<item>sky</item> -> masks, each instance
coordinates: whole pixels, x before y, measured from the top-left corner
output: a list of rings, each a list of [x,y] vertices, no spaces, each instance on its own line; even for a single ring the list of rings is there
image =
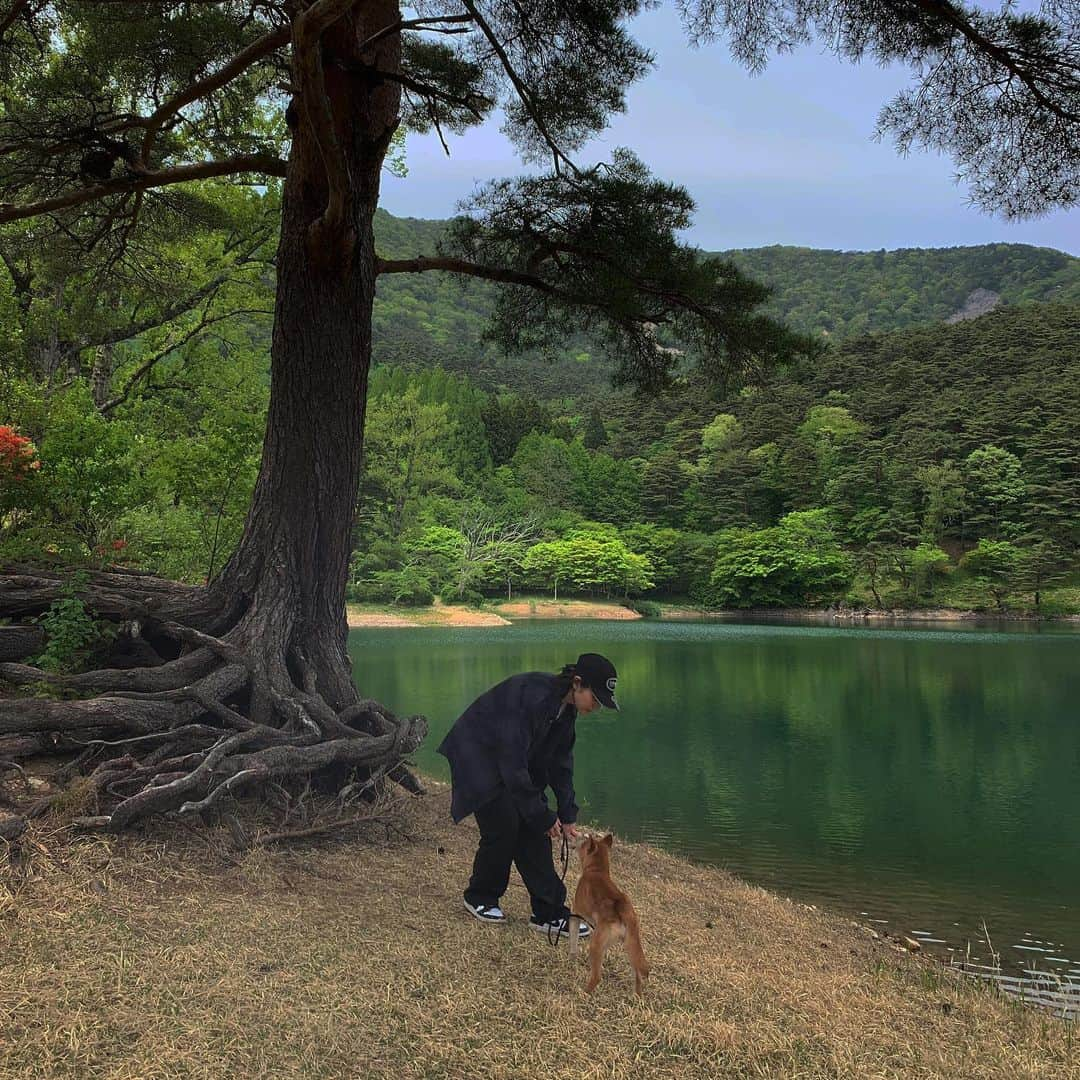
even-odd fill
[[[877,111],[911,80],[906,69],[844,64],[817,45],[772,60],[764,74],[752,75],[731,60],[723,43],[692,49],[670,6],[641,15],[634,25],[635,36],[657,55],[653,72],[629,90],[627,113],[614,117],[608,130],[573,158],[581,164],[607,159],[616,146],[633,148],[658,177],[686,186],[698,205],[695,223],[684,239],[708,251],[778,244],[847,250],[941,247],[999,242],[1027,243],[1080,254],[1080,208],[1022,222],[1009,222],[970,206],[965,189],[954,182],[954,167],[949,157],[922,152],[900,157],[890,143],[873,141]],[[409,135],[406,148],[409,175],[403,180],[384,174],[381,205],[396,216],[447,218],[480,181],[524,171],[514,148],[500,132],[497,114],[485,124],[449,141],[451,155],[448,160],[436,136]]]

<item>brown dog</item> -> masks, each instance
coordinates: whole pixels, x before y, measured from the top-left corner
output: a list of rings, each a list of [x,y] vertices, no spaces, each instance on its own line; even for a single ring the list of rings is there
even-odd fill
[[[604,954],[613,940],[622,939],[627,955],[635,974],[635,992],[640,995],[649,972],[642,948],[637,914],[628,896],[613,883],[610,874],[610,853],[613,838],[610,834],[600,839],[586,835],[579,840],[577,846],[581,867],[581,875],[576,891],[570,923],[570,954],[577,955],[581,920],[586,919],[592,927],[589,947],[590,973],[586,988],[591,993],[599,983]]]

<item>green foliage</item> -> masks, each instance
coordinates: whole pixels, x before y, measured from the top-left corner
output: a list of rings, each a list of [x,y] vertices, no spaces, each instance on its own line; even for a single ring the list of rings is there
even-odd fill
[[[840,548],[825,510],[818,509],[792,513],[784,517],[777,526],[762,530],[730,530],[720,534],[716,562],[711,576],[712,602],[723,607],[783,607],[829,602],[843,596],[853,577],[852,561]]]
[[[976,546],[964,556],[961,565],[968,573],[973,575],[989,589],[1000,608],[1005,609],[1005,599],[1017,573],[1021,560],[1021,553],[1018,547],[1007,541],[984,539],[979,540]]]
[[[1080,259],[1051,249],[1012,244],[993,244],[966,248],[910,249],[888,252],[841,252],[777,246],[715,253],[720,259],[728,259],[773,290],[765,308],[800,329],[832,340],[943,322],[965,307],[969,295],[980,288],[996,295],[1003,306],[1042,302],[1080,304]],[[381,361],[411,367],[438,365],[466,373],[481,387],[538,394],[543,398],[606,396],[611,363],[597,350],[584,364],[573,359],[578,345],[553,346],[548,342],[522,359],[511,359],[481,338],[495,301],[495,288],[479,281],[453,281],[442,275],[422,274],[380,277],[375,313],[376,355]],[[449,224],[445,221],[394,218],[380,211],[375,218],[380,250],[386,257],[405,257],[436,249]]]
[[[595,407],[590,411],[583,436],[583,441],[586,448],[592,450],[598,449],[607,445],[609,441],[606,429],[599,409]]]
[[[645,599],[634,599],[625,601],[625,606],[639,614],[645,618],[660,618],[663,613],[663,607],[658,603]]]
[[[919,249],[873,252],[846,252],[775,246],[724,253],[748,273],[772,286],[774,292],[766,308],[804,330],[833,337],[847,337],[875,331],[888,331],[947,320],[963,309],[974,291],[985,289],[1005,305],[1041,301],[1080,303],[1080,260],[1059,251],[1013,244],[992,244],[965,248]]]
[[[86,574],[75,573],[61,589],[59,597],[39,620],[46,634],[46,648],[34,661],[35,665],[49,672],[62,672],[72,668],[81,652],[96,639],[101,636],[102,630],[88,612],[85,604],[77,595],[77,591],[87,584]]]
[[[858,570],[855,595],[880,606],[929,601],[1036,606],[1075,569],[1080,548],[1080,489],[1075,448],[1080,442],[1080,342],[1076,309],[1053,304],[1006,309],[973,322],[839,342],[814,364],[773,373],[759,385],[724,396],[692,376],[652,399],[601,389],[602,362],[572,360],[577,378],[557,379],[539,358],[520,367],[522,394],[508,391],[510,367],[486,368],[481,345],[473,350],[477,381],[431,364],[434,356],[455,362],[445,348],[371,371],[365,470],[350,581],[352,594],[391,603],[394,597],[510,595],[530,577],[540,588],[608,595],[638,592],[718,603],[711,581],[719,551],[733,536],[774,530],[791,513],[826,507],[834,536]],[[256,472],[267,395],[265,325],[253,317],[212,342],[194,339],[157,362],[151,383],[103,415],[84,380],[51,395],[31,379],[0,376],[0,420],[33,437],[41,467],[3,492],[0,556],[18,560],[40,556],[129,562],[187,580],[204,580],[223,564],[240,534]],[[1003,576],[952,567],[980,539],[1011,541],[1020,553]],[[418,234],[434,239],[439,223],[405,222],[379,215],[380,241],[387,255],[413,252]],[[149,352],[168,342],[170,329],[155,328],[117,349],[113,386],[121,386]],[[648,561],[647,586],[614,555],[572,548],[617,542]],[[433,327],[454,312],[450,294],[416,310]],[[548,565],[531,549],[566,543]],[[468,520],[486,521],[487,535],[466,528]],[[527,522],[527,536],[513,538],[512,526]],[[1008,250],[1016,273],[1024,249]],[[1042,279],[1035,259],[1029,282]]]
[[[923,542],[916,546],[910,555],[911,573],[914,597],[916,599],[933,592],[935,578],[945,573],[950,564],[948,553],[930,543]]]
[[[458,587],[467,539],[460,530],[438,525],[432,525],[425,528],[417,535],[407,540],[403,546],[411,562],[436,591],[444,594]]]
[[[741,436],[741,425],[737,417],[729,413],[720,413],[702,430],[701,439],[702,448],[707,452],[714,453],[726,449]]]
[[[969,519],[973,527],[988,536],[1016,536],[1021,530],[1019,519],[1025,487],[1020,460],[1009,451],[996,446],[989,445],[972,451],[965,460],[964,466],[971,504]]]
[[[525,555],[522,569],[534,585],[552,588],[557,599],[560,584],[564,591],[626,596],[651,588],[651,565],[646,557],[629,551],[623,542],[611,533],[582,530],[563,540],[543,542],[530,547]]]
[[[947,528],[962,520],[967,505],[965,476],[952,460],[939,464],[928,465],[916,470],[915,479],[925,492],[922,535],[931,543],[939,541]]]
[[[347,598],[352,601],[377,602],[416,607],[428,606],[433,603],[435,593],[431,582],[418,567],[406,566],[399,569],[381,570],[363,580],[352,583],[347,589]]]

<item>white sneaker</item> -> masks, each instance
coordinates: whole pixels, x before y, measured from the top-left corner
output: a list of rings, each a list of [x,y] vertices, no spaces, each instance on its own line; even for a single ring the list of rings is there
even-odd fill
[[[478,905],[472,905],[466,900],[464,904],[465,909],[479,921],[492,924],[498,924],[506,921],[506,917],[499,907],[480,904]]]
[[[557,919],[551,922],[541,922],[533,915],[530,919],[530,927],[536,931],[548,934],[551,939],[556,940],[560,937],[570,935],[569,919],[565,917]],[[580,926],[579,939],[584,940],[590,936],[591,930],[588,924],[582,919]]]

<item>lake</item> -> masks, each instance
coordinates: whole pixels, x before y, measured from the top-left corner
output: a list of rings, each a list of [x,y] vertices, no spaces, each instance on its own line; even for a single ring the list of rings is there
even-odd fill
[[[485,689],[519,670],[555,670],[584,650],[607,654],[618,668],[621,713],[604,711],[579,720],[575,775],[582,817],[607,824],[629,840],[643,840],[727,869],[754,883],[920,940],[945,955],[989,961],[983,924],[1006,972],[1049,971],[1080,981],[1080,632],[1066,628],[1028,630],[844,628],[716,623],[524,622],[492,629],[353,630],[349,645],[359,686],[398,712],[426,714],[432,731],[415,758],[421,770],[446,778],[447,768],[434,749],[459,713]]]

